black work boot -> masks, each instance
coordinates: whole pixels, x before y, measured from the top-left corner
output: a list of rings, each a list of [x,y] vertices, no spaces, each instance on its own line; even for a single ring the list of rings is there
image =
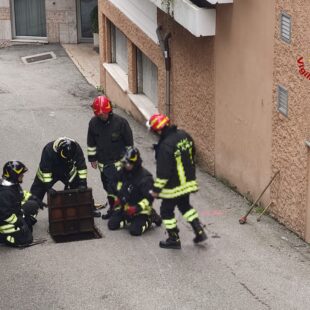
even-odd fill
[[[162,220],[160,216],[156,211],[156,210],[152,208],[150,217],[151,221],[151,223],[155,223],[157,227],[161,226],[162,222]]]
[[[102,217],[103,220],[106,220],[110,218],[113,212],[113,209],[111,208],[109,208],[106,213],[107,214],[103,214]]]
[[[194,243],[198,243],[207,240],[207,236],[198,218],[197,218],[190,222],[190,223],[193,229],[196,236],[195,237],[193,240]]]
[[[160,241],[159,245],[161,248],[176,249],[181,249],[181,244],[178,233],[179,232],[178,228],[174,228],[176,229],[167,229],[168,234],[169,236],[167,240],[165,241]]]

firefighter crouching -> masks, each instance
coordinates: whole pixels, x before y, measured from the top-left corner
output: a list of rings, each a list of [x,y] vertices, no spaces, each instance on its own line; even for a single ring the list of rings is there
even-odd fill
[[[53,186],[57,181],[61,181],[65,185],[65,189],[87,188],[87,168],[83,152],[79,144],[72,139],[65,137],[61,137],[56,140],[48,143],[43,149],[39,166],[35,179],[31,187],[30,192],[42,201],[47,191],[51,190]]]
[[[117,179],[115,185],[115,192],[117,196],[111,216],[108,222],[108,227],[110,230],[114,230],[125,227],[128,227],[130,234],[136,236],[142,235],[147,230],[151,227],[152,221],[159,227],[161,224],[161,219],[152,207],[153,197],[148,193],[152,189],[153,181],[153,177],[149,171],[142,167],[142,160],[138,149],[134,147],[129,147],[127,150],[123,160],[124,162],[124,166],[117,176]]]
[[[105,96],[99,96],[92,102],[92,108],[95,116],[90,120],[88,129],[87,142],[88,159],[94,169],[99,168],[103,187],[107,194],[107,198],[110,208],[106,215],[102,215],[103,219],[107,219],[111,214],[111,208],[114,203],[114,198],[111,187],[114,181],[117,171],[121,169],[121,159],[125,153],[126,147],[133,146],[133,138],[132,131],[126,119],[118,115],[113,113],[110,100]]]
[[[183,216],[191,225],[195,233],[194,244],[208,239],[200,223],[197,212],[190,204],[190,194],[198,191],[198,186],[195,174],[195,164],[194,160],[195,152],[194,142],[190,135],[174,126],[170,126],[170,120],[166,115],[160,114],[154,114],[150,119],[147,124],[152,130],[160,135],[159,143],[155,146],[156,168],[156,178],[151,193],[154,198],[161,198],[162,202],[160,210],[160,214],[162,218],[168,233],[168,239],[165,241],[160,241],[160,247],[167,248],[180,249],[181,245],[177,223],[174,213],[175,206],[177,206]]]
[[[41,201],[26,191],[23,191],[20,184],[23,182],[24,173],[28,171],[27,167],[20,161],[9,161],[4,165],[3,170],[2,179],[0,179],[0,242],[3,242],[11,246],[24,246],[29,245],[33,242],[32,227],[37,221],[36,218],[39,208],[43,209],[44,205]]]

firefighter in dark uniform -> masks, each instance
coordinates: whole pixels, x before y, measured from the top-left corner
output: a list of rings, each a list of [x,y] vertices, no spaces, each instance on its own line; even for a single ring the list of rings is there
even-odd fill
[[[44,204],[38,199],[26,191],[23,191],[20,184],[23,182],[24,173],[28,170],[22,162],[18,161],[9,161],[4,165],[2,179],[0,179],[0,241],[12,246],[26,246],[31,244],[33,240],[32,230],[32,226],[37,222],[36,218],[39,208],[43,209]]]
[[[65,185],[65,189],[87,188],[87,168],[83,152],[79,144],[72,139],[65,137],[61,137],[56,140],[48,143],[43,149],[39,166],[35,179],[31,187],[30,192],[42,201],[47,191],[51,190],[53,186],[57,181],[61,181]]]
[[[110,208],[107,214],[103,215],[103,219],[109,218],[115,198],[111,186],[118,170],[121,169],[121,160],[126,150],[126,147],[133,146],[133,138],[132,131],[126,119],[113,113],[110,100],[105,96],[99,96],[93,101],[92,108],[95,115],[90,121],[89,124],[87,139],[88,153],[88,159],[94,169],[100,168],[101,180],[104,188],[107,193],[107,198]]]
[[[165,241],[160,241],[160,247],[165,248],[181,249],[181,245],[177,223],[174,213],[175,206],[177,206],[183,216],[191,225],[195,234],[194,243],[202,242],[208,238],[199,220],[197,211],[190,205],[190,194],[198,191],[198,186],[195,174],[195,164],[194,160],[195,150],[194,143],[190,135],[174,126],[170,126],[170,120],[166,115],[160,114],[154,114],[147,123],[150,129],[160,135],[160,139],[157,145],[155,145],[156,168],[156,178],[151,193],[154,198],[161,198],[162,202],[160,210],[160,213],[168,233],[168,239]]]
[[[140,236],[151,227],[152,221],[159,227],[161,224],[161,219],[152,207],[153,198],[150,194],[153,184],[153,177],[149,171],[142,167],[142,160],[138,149],[134,147],[129,147],[123,159],[124,163],[124,166],[117,174],[114,185],[117,198],[114,202],[113,210],[108,222],[108,227],[110,230],[114,230],[125,227],[128,227],[130,234],[136,236]]]

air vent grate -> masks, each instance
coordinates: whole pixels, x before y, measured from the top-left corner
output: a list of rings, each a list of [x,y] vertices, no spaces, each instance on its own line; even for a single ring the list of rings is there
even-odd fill
[[[40,63],[43,62],[51,60],[56,59],[56,55],[52,52],[48,52],[44,53],[33,55],[22,57],[22,61],[26,64]]]
[[[284,13],[281,13],[281,23],[280,27],[281,31],[281,39],[286,42],[289,43],[291,42],[291,17],[288,15]]]
[[[286,116],[288,116],[288,91],[283,87],[279,85],[278,86],[278,111],[280,112]]]

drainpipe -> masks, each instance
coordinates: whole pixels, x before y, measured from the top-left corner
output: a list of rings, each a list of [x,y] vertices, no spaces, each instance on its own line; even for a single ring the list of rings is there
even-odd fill
[[[171,32],[163,34],[161,30],[162,30],[162,26],[158,26],[156,30],[157,35],[160,45],[161,50],[162,50],[165,62],[166,78],[166,107],[165,111],[166,115],[170,118],[170,78],[171,62],[169,44],[169,40],[171,37]]]

